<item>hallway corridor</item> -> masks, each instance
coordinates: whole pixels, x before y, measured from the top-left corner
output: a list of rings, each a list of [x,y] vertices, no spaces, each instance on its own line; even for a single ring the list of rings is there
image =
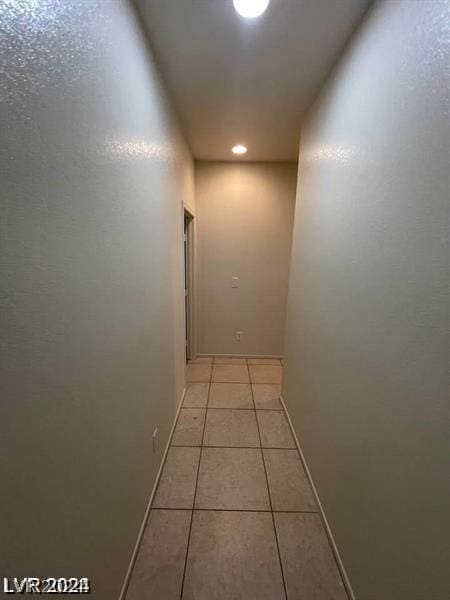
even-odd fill
[[[450,0],[0,0],[0,109],[2,185],[0,239],[0,593],[10,595],[82,593],[91,600],[450,600],[450,406],[449,401],[450,95]]]
[[[200,358],[187,365],[187,388],[128,589],[127,600],[281,600],[345,600],[347,596],[280,400],[282,369],[281,361],[276,359]]]

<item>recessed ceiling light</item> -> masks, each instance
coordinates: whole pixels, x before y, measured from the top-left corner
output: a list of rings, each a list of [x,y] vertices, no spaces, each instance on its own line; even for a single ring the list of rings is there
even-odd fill
[[[233,153],[238,155],[245,154],[247,151],[247,147],[243,145],[239,144],[233,146],[232,149],[231,149]]]
[[[263,14],[267,8],[270,0],[233,0],[233,4],[236,11],[242,16],[246,18],[254,18],[259,16]]]

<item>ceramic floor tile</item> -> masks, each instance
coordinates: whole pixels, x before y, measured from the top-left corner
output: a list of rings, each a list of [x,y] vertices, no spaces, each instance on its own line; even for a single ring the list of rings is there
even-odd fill
[[[266,358],[248,358],[247,361],[249,365],[276,365],[280,366],[281,362],[280,359]]]
[[[151,510],[146,528],[129,584],[125,600],[146,600],[150,599],[169,600],[179,600],[181,591],[185,560],[191,517],[191,511],[183,510]]]
[[[200,452],[200,448],[193,447],[189,448],[171,446],[168,452],[166,460],[153,504],[153,508],[167,508],[188,509],[193,507],[193,503],[196,483]]]
[[[255,405],[257,409],[268,409],[283,410],[279,397],[281,393],[281,386],[277,384],[252,384],[253,393]]]
[[[194,511],[184,586],[183,600],[284,600],[285,596],[271,513],[247,512]]]
[[[190,359],[188,362],[188,364],[212,364],[213,362],[213,357],[198,357],[194,359]]]
[[[264,410],[256,410],[261,440],[262,448],[295,448],[295,443],[293,438],[286,418],[284,412],[280,411]]]
[[[232,383],[212,383],[211,387],[209,403],[209,408],[241,408],[254,409],[252,393],[250,384]]]
[[[272,505],[274,511],[318,511],[314,498],[311,487],[308,481],[299,457],[297,450],[263,449],[264,458],[267,474]]]
[[[207,404],[209,388],[210,384],[208,383],[202,382],[200,383],[192,383],[187,385],[186,391],[183,403],[183,408],[206,408]]]
[[[200,446],[202,440],[203,428],[206,410],[205,409],[183,408],[180,411],[178,420],[175,429],[171,444],[174,446]]]
[[[209,382],[211,378],[212,365],[208,364],[188,364],[186,372],[186,382]]]
[[[255,414],[254,410],[216,409],[209,409],[207,413],[205,429],[204,442],[205,446],[246,447],[260,447],[258,431]]]
[[[306,599],[311,600],[348,600],[334,557],[318,514],[274,513],[279,545],[287,591],[288,600]]]
[[[282,369],[281,365],[249,365],[250,376],[252,383],[269,383],[280,384],[282,380]]]
[[[214,364],[217,365],[222,365],[226,364],[233,365],[246,365],[246,359],[244,358],[228,357],[215,357],[214,360]]]
[[[235,383],[250,383],[248,369],[246,365],[214,365],[213,369],[212,378],[212,382]]]
[[[270,510],[270,505],[264,466],[260,449],[236,448],[203,448],[202,452],[195,504],[195,508],[202,509],[247,510]]]

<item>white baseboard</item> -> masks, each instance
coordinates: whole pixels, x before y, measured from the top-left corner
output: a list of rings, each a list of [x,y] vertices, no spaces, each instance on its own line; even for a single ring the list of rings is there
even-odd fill
[[[356,600],[355,596],[336,544],[322,505],[315,485],[297,436],[282,396],[279,397],[285,413],[295,442],[304,468],[315,497],[323,523],[327,535],[346,590],[350,600]]]
[[[175,427],[184,398],[186,392],[186,388],[185,386],[176,413],[174,420],[160,464],[153,488],[152,489],[144,516],[132,554],[131,558],[118,600],[125,600],[126,595],[129,584],[138,553],[148,520],[153,500],[161,475]]]
[[[232,353],[225,354],[203,353],[196,353],[196,357],[207,357],[230,358],[245,358],[278,359],[283,359],[283,355],[272,355],[250,354],[230,354]]]

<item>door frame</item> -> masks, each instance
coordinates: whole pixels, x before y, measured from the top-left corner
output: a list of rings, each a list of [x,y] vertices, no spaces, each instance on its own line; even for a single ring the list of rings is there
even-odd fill
[[[187,301],[187,305],[185,308],[185,326],[186,346],[185,351],[186,361],[195,359],[196,355],[195,322],[195,225],[196,225],[194,213],[184,204],[183,211],[183,249],[186,235],[186,257],[184,260],[184,268],[185,282],[183,286],[185,303]],[[187,219],[187,228],[185,225]]]

